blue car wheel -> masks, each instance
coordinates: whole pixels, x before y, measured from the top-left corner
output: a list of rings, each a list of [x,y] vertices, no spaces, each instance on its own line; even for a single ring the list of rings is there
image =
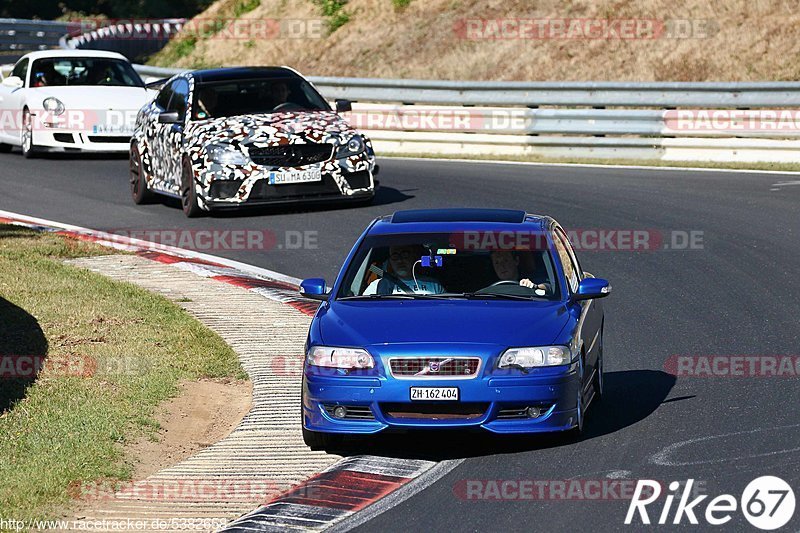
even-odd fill
[[[603,367],[604,356],[603,351],[603,343],[604,329],[601,325],[599,344],[599,352],[596,372],[593,380],[594,396],[593,402],[602,402],[604,390]]]

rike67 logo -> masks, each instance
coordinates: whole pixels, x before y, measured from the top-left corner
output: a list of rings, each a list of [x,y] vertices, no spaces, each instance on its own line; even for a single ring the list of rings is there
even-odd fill
[[[794,514],[796,502],[794,493],[790,485],[780,478],[773,476],[762,476],[750,482],[744,490],[739,500],[729,494],[722,494],[705,503],[704,512],[701,505],[709,495],[699,495],[690,500],[694,480],[690,479],[685,483],[674,481],[670,483],[661,511],[654,516],[655,523],[662,525],[670,523],[676,525],[687,522],[695,525],[699,524],[698,516],[705,519],[706,524],[716,526],[723,525],[731,521],[735,513],[739,510],[751,525],[762,530],[775,530],[787,524]],[[661,484],[653,480],[638,480],[624,523],[629,525],[638,520],[643,524],[652,524],[647,508],[662,496]],[[677,498],[678,502],[673,511],[673,503]],[[682,494],[676,494],[682,486]],[[650,511],[659,511],[652,507]]]

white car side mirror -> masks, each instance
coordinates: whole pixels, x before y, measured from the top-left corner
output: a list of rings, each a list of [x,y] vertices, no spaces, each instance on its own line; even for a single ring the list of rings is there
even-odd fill
[[[2,85],[5,86],[15,88],[19,88],[23,87],[24,83],[22,79],[16,76],[10,76],[2,80]]]

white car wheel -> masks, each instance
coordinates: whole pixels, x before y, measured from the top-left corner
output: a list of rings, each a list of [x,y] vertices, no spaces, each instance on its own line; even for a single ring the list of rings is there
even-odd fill
[[[23,120],[21,136],[21,141],[22,155],[26,158],[31,158],[35,156],[36,148],[33,142],[33,133],[32,118],[29,110],[26,108],[23,112]]]

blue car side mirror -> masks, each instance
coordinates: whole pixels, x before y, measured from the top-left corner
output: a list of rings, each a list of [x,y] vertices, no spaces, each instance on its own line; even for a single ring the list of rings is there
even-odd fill
[[[300,292],[302,296],[311,299],[324,301],[328,299],[330,293],[327,289],[327,285],[325,279],[321,278],[310,278],[302,281],[300,285]]]
[[[573,296],[572,299],[576,301],[593,299],[605,297],[609,295],[611,291],[611,286],[608,280],[600,278],[585,278],[580,282],[577,290]]]

